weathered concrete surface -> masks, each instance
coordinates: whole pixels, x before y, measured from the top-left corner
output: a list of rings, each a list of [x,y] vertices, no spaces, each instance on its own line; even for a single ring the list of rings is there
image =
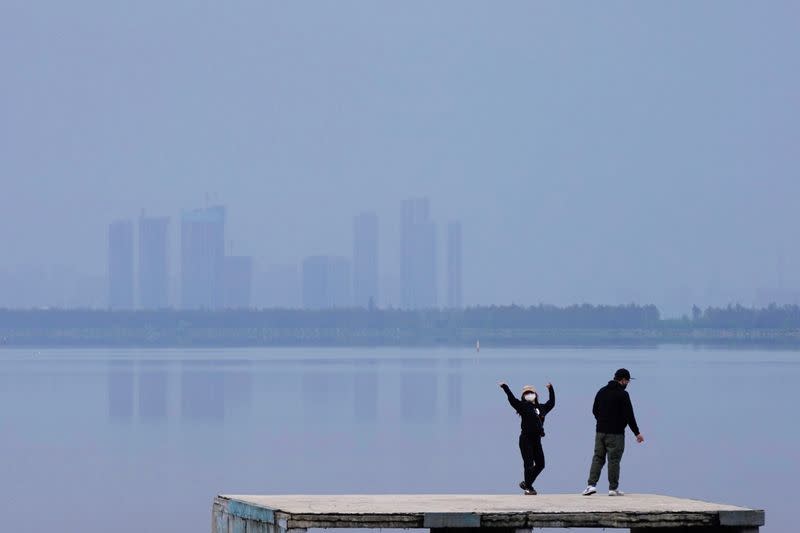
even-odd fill
[[[277,495],[273,496],[221,495],[214,502],[212,529],[213,533],[236,533],[247,523],[247,532],[282,533],[294,529],[319,528],[425,528],[438,529],[484,528],[525,529],[549,527],[633,528],[639,530],[658,528],[705,528],[709,531],[756,531],[764,522],[764,511],[659,495],[631,494],[622,497],[567,495],[531,495]]]

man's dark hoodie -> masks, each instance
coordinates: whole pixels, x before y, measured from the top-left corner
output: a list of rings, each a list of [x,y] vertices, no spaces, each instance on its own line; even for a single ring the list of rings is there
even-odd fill
[[[613,380],[599,390],[594,400],[593,413],[597,421],[596,431],[600,433],[615,434],[624,434],[625,427],[629,426],[635,435],[639,435],[639,428],[636,422],[629,394],[619,382]]]

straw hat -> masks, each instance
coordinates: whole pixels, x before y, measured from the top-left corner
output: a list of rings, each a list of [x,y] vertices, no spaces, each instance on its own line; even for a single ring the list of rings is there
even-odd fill
[[[522,389],[521,395],[519,396],[524,396],[527,392],[532,392],[536,394],[537,392],[535,387],[531,385],[525,385]]]

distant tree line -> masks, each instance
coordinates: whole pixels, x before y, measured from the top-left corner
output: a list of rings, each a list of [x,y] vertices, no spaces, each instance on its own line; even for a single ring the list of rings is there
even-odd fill
[[[693,305],[691,317],[687,316],[680,321],[680,325],[693,328],[758,329],[791,329],[800,328],[800,305],[780,305],[772,304],[763,308],[749,308],[737,304],[724,307],[709,307],[704,310]]]
[[[741,306],[701,309],[697,307],[681,319],[663,319],[654,305],[584,305],[560,307],[547,305],[527,306],[480,306],[457,310],[342,309],[312,310],[282,309],[203,311],[171,310],[137,311],[83,310],[78,309],[0,310],[0,346],[29,345],[55,346],[226,346],[303,345],[474,345],[476,340],[495,345],[580,344],[655,344],[663,342],[713,343],[724,342],[764,342],[800,345],[800,307],[795,305],[748,308]]]
[[[165,327],[272,327],[295,328],[320,327],[430,328],[445,327],[488,328],[555,328],[564,329],[609,328],[613,329],[674,327],[707,328],[800,328],[800,305],[771,305],[762,309],[733,305],[725,307],[692,308],[691,314],[677,320],[661,318],[658,308],[653,305],[574,305],[563,307],[541,304],[534,306],[479,306],[458,310],[418,310],[349,308],[317,310],[285,309],[251,309],[211,311],[191,310],[120,311],[88,309],[36,309],[30,310],[0,309],[0,328],[46,328]]]
[[[145,327],[168,328],[190,327],[237,328],[393,328],[410,329],[485,328],[521,329],[554,328],[562,329],[613,328],[657,328],[661,319],[658,309],[652,305],[627,305],[617,306],[584,304],[565,307],[542,305],[526,307],[518,306],[480,306],[457,310],[435,310],[365,309],[359,308],[315,310],[281,309],[205,311],[199,310],[114,311],[106,310],[55,309],[39,310],[0,310],[0,328],[134,328]]]

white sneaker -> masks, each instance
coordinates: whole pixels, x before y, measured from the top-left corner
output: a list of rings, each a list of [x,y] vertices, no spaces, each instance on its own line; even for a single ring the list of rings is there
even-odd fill
[[[591,495],[596,493],[596,487],[594,486],[589,485],[582,493],[582,495],[586,496]]]
[[[616,489],[618,490],[609,490],[609,496],[624,496],[625,493],[623,491]]]

